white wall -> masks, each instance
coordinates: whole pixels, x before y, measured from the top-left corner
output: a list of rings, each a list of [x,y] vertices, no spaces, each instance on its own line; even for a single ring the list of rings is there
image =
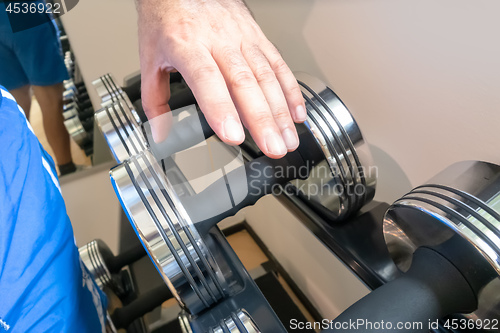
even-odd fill
[[[70,11],[61,17],[65,29],[68,35],[72,48],[86,84],[89,89],[89,94],[96,110],[101,107],[94,89],[92,89],[91,82],[97,78],[107,73],[112,73],[119,84],[122,84],[124,77],[140,69],[138,49],[137,26],[137,16],[134,0],[82,0]]]
[[[115,254],[119,253],[119,224],[122,210],[119,202],[115,195],[113,188],[110,182],[109,171],[117,163],[107,163],[69,175],[61,178],[60,183],[63,197],[65,201],[67,211],[73,227],[77,246],[80,247],[93,240],[98,238],[103,240]]]
[[[417,1],[385,0],[372,1],[368,0],[247,0],[248,4],[265,33],[277,46],[292,69],[304,71],[323,78],[339,95],[354,114],[370,143],[374,146],[375,160],[381,169],[377,199],[392,201],[411,187],[424,182],[451,163],[461,160],[476,159],[500,163],[500,156],[497,144],[500,140],[500,60],[500,45],[498,41],[500,2],[493,0],[421,0]]]

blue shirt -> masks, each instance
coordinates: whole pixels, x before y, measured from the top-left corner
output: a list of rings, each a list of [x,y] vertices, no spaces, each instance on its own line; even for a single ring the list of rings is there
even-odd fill
[[[66,211],[61,193],[53,160],[40,145],[21,109],[7,91],[0,85],[0,285],[0,333],[9,332],[103,332],[106,314],[106,299],[86,270],[80,259],[74,239],[72,227]]]

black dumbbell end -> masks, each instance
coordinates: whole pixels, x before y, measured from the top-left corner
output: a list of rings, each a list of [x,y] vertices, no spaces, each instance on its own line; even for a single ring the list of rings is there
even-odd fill
[[[386,328],[393,327],[385,331],[412,333],[429,333],[429,324],[435,321],[453,313],[469,313],[477,309],[477,295],[461,272],[447,259],[441,254],[430,248],[422,247],[416,250],[410,270],[401,277],[382,286],[369,294],[346,310],[333,321],[329,328],[322,333],[341,332],[365,333],[378,331],[373,328],[373,324],[379,325],[383,322]],[[398,323],[419,323],[407,328],[396,329]],[[355,327],[344,324],[353,322],[360,323]]]

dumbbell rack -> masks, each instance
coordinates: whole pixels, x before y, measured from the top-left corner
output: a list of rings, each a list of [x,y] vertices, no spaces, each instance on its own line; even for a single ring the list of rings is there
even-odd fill
[[[104,108],[96,113],[96,119],[117,161],[123,163],[111,172],[115,188],[145,246],[148,250],[159,272],[164,274],[164,280],[182,305],[196,317],[190,316],[189,324],[196,333],[211,327],[216,331],[218,323],[210,313],[217,311],[219,320],[231,322],[244,315],[243,306],[249,318],[256,321],[261,330],[278,332],[284,329],[216,226],[201,235],[196,232],[200,227],[188,227],[190,219],[176,203],[176,193],[167,179],[161,181],[161,170],[153,155],[144,151],[149,145],[142,126],[129,101],[110,75],[106,75],[93,82],[102,100]],[[342,219],[354,213],[373,197],[375,182],[373,177],[356,171],[370,162],[370,156],[362,151],[366,145],[357,125],[348,111],[332,91],[314,78],[302,74],[310,84],[299,83],[304,87],[304,97],[309,106],[310,128],[300,125],[305,149],[301,148],[300,160],[307,157],[312,164],[322,161],[318,168],[331,169],[331,174],[319,186],[341,186],[344,192],[333,201],[328,198],[315,198],[316,205],[334,221]],[[146,209],[156,222],[160,237],[157,241],[145,232],[150,227],[142,222],[143,218],[134,215],[133,211]],[[164,222],[160,222],[149,201],[156,207],[170,207],[174,213],[163,214]],[[214,263],[223,263],[226,272],[232,272],[227,284],[223,274]],[[361,195],[348,190],[359,183],[366,189]],[[134,209],[134,192],[141,196],[142,203]],[[175,142],[184,142],[174,132],[168,136]],[[298,163],[298,153],[294,153],[292,159],[288,163]],[[236,324],[244,332],[248,331],[244,323]],[[172,260],[163,257],[164,252],[173,255]],[[195,247],[195,256],[185,249]],[[172,236],[165,235],[163,230],[171,230]],[[177,149],[182,150],[196,143],[190,141],[189,146]],[[165,241],[166,248],[157,247]],[[257,198],[253,198],[246,204],[252,204]],[[207,244],[216,244],[208,250]],[[185,276],[186,281],[175,276]],[[217,222],[223,217],[217,214]],[[234,308],[235,302],[242,308]],[[145,184],[147,191],[140,189]],[[309,150],[317,144],[319,148]],[[322,92],[322,98],[315,91]],[[173,126],[174,131],[181,124]],[[340,173],[335,172],[338,165]],[[192,270],[200,272],[193,275]],[[272,162],[263,160],[264,164]],[[310,194],[305,192],[304,197]],[[171,236],[172,240],[166,241]]]
[[[94,116],[94,110],[90,101],[87,90],[80,73],[79,68],[69,42],[68,37],[65,33],[60,20],[56,20],[59,26],[61,32],[60,39],[66,68],[70,78],[64,81],[64,86],[65,90],[63,94],[63,110],[64,124],[72,140],[89,156],[93,154],[93,138]]]
[[[369,287],[374,289],[396,278],[401,274],[390,255],[384,237],[383,225],[384,215],[389,205],[382,203],[374,203],[370,206],[365,206],[363,214],[353,215],[363,204],[364,197],[359,196],[339,198],[337,202],[324,202],[321,197],[315,199],[316,204],[312,205],[304,199],[304,193],[292,190],[279,197],[282,202],[301,217],[302,222],[314,232],[316,236],[356,273]],[[137,175],[141,174],[143,181],[151,183],[156,182],[155,186],[147,185],[148,190],[159,186],[161,192],[173,193],[169,185],[155,179],[154,174],[161,174],[163,170],[152,168],[156,170],[145,176],[141,170],[151,169],[152,165],[146,168],[140,165],[155,157],[134,156],[141,151],[118,151],[113,143],[118,135],[122,144],[138,144],[148,145],[147,138],[141,137],[144,133],[140,117],[128,107],[132,104],[116,85],[116,99],[110,108],[110,104],[104,104],[105,108],[97,114],[104,117],[99,123],[118,162],[136,160],[136,162],[128,162],[128,174],[135,174],[130,167],[135,165]],[[211,308],[203,313],[203,309],[189,308],[183,297],[178,300],[194,313],[201,311],[197,316],[181,315],[180,319],[186,331],[203,332],[209,327],[211,332],[225,332],[229,326],[238,327],[241,332],[251,332],[254,326],[264,332],[279,332],[280,328],[261,328],[265,325],[277,319],[271,315],[267,319],[252,317],[255,311],[249,310],[252,306],[247,298],[242,298],[242,305],[246,306],[245,311],[231,307],[225,309],[218,296],[212,302],[219,304],[214,306],[206,299],[204,308]],[[344,151],[340,154],[338,148],[325,142],[322,146],[325,155],[331,154],[332,158],[336,156],[353,156],[346,161],[337,159],[337,165],[342,164],[347,171],[340,174],[346,187],[358,184],[371,184],[371,179],[362,174],[359,178],[354,178],[353,166],[362,164],[366,159],[362,149],[354,149],[355,143],[343,145]],[[336,136],[331,142],[341,142],[357,135],[348,136],[343,132],[332,128],[335,124],[335,119],[326,120],[319,115],[311,121],[314,133],[321,133],[320,137],[326,137],[324,132],[329,130]],[[248,162],[262,155],[248,136],[246,141],[242,146],[244,155]],[[229,257],[233,256],[230,262],[238,267],[232,270],[237,272],[244,277],[246,272],[230,247],[221,246]],[[228,244],[216,226],[210,236]],[[185,228],[169,227],[187,234],[178,235],[177,239],[189,239],[193,243]],[[342,213],[349,217],[341,225],[333,223]],[[312,96],[304,96],[310,100],[323,98],[326,94],[316,95],[306,88]],[[214,322],[214,312],[225,328]],[[196,265],[197,258],[185,259],[192,265]],[[255,299],[255,293],[261,295],[256,288],[249,294]],[[244,321],[250,318],[250,325],[246,328]],[[200,289],[198,294],[209,294],[208,289],[204,292]],[[115,81],[108,74],[105,81]],[[338,207],[348,207],[333,214]],[[124,178],[115,173],[114,180]],[[123,185],[115,184],[116,188],[123,190]],[[249,278],[248,282],[252,290],[253,282]],[[179,251],[174,249],[168,249],[172,254]],[[268,314],[273,314],[272,309],[268,308]],[[440,328],[439,332],[451,332]],[[157,264],[160,272],[164,267]],[[176,262],[185,262],[177,257]],[[258,304],[267,304],[263,299]],[[315,107],[312,113],[319,111]],[[368,191],[368,197],[374,195]],[[205,268],[208,272],[214,268]],[[158,201],[159,194],[153,201]],[[153,252],[152,257],[159,257]],[[129,216],[132,222],[135,217]],[[174,215],[182,215],[179,211]],[[126,200],[122,193],[121,199]],[[166,283],[172,280],[168,277]],[[204,285],[210,285],[207,280]],[[238,298],[232,297],[233,302]],[[216,295],[213,289],[211,294]]]

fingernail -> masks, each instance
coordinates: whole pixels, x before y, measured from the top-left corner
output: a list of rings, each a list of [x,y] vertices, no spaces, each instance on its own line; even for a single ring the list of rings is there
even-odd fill
[[[300,122],[304,122],[306,120],[307,114],[307,113],[303,105],[299,105],[298,107],[297,105],[295,116],[296,114],[296,120]]]
[[[288,150],[294,150],[298,147],[299,143],[298,137],[297,136],[290,128],[286,128],[282,133],[282,136],[286,146]]]
[[[241,142],[244,138],[244,133],[240,123],[233,118],[228,118],[224,121],[223,128],[224,132],[223,134],[225,139],[229,141],[236,142]]]
[[[266,145],[268,152],[274,155],[282,155],[286,154],[287,150],[286,146],[285,145],[281,136],[276,133],[272,132],[272,133],[268,134],[266,138]]]

